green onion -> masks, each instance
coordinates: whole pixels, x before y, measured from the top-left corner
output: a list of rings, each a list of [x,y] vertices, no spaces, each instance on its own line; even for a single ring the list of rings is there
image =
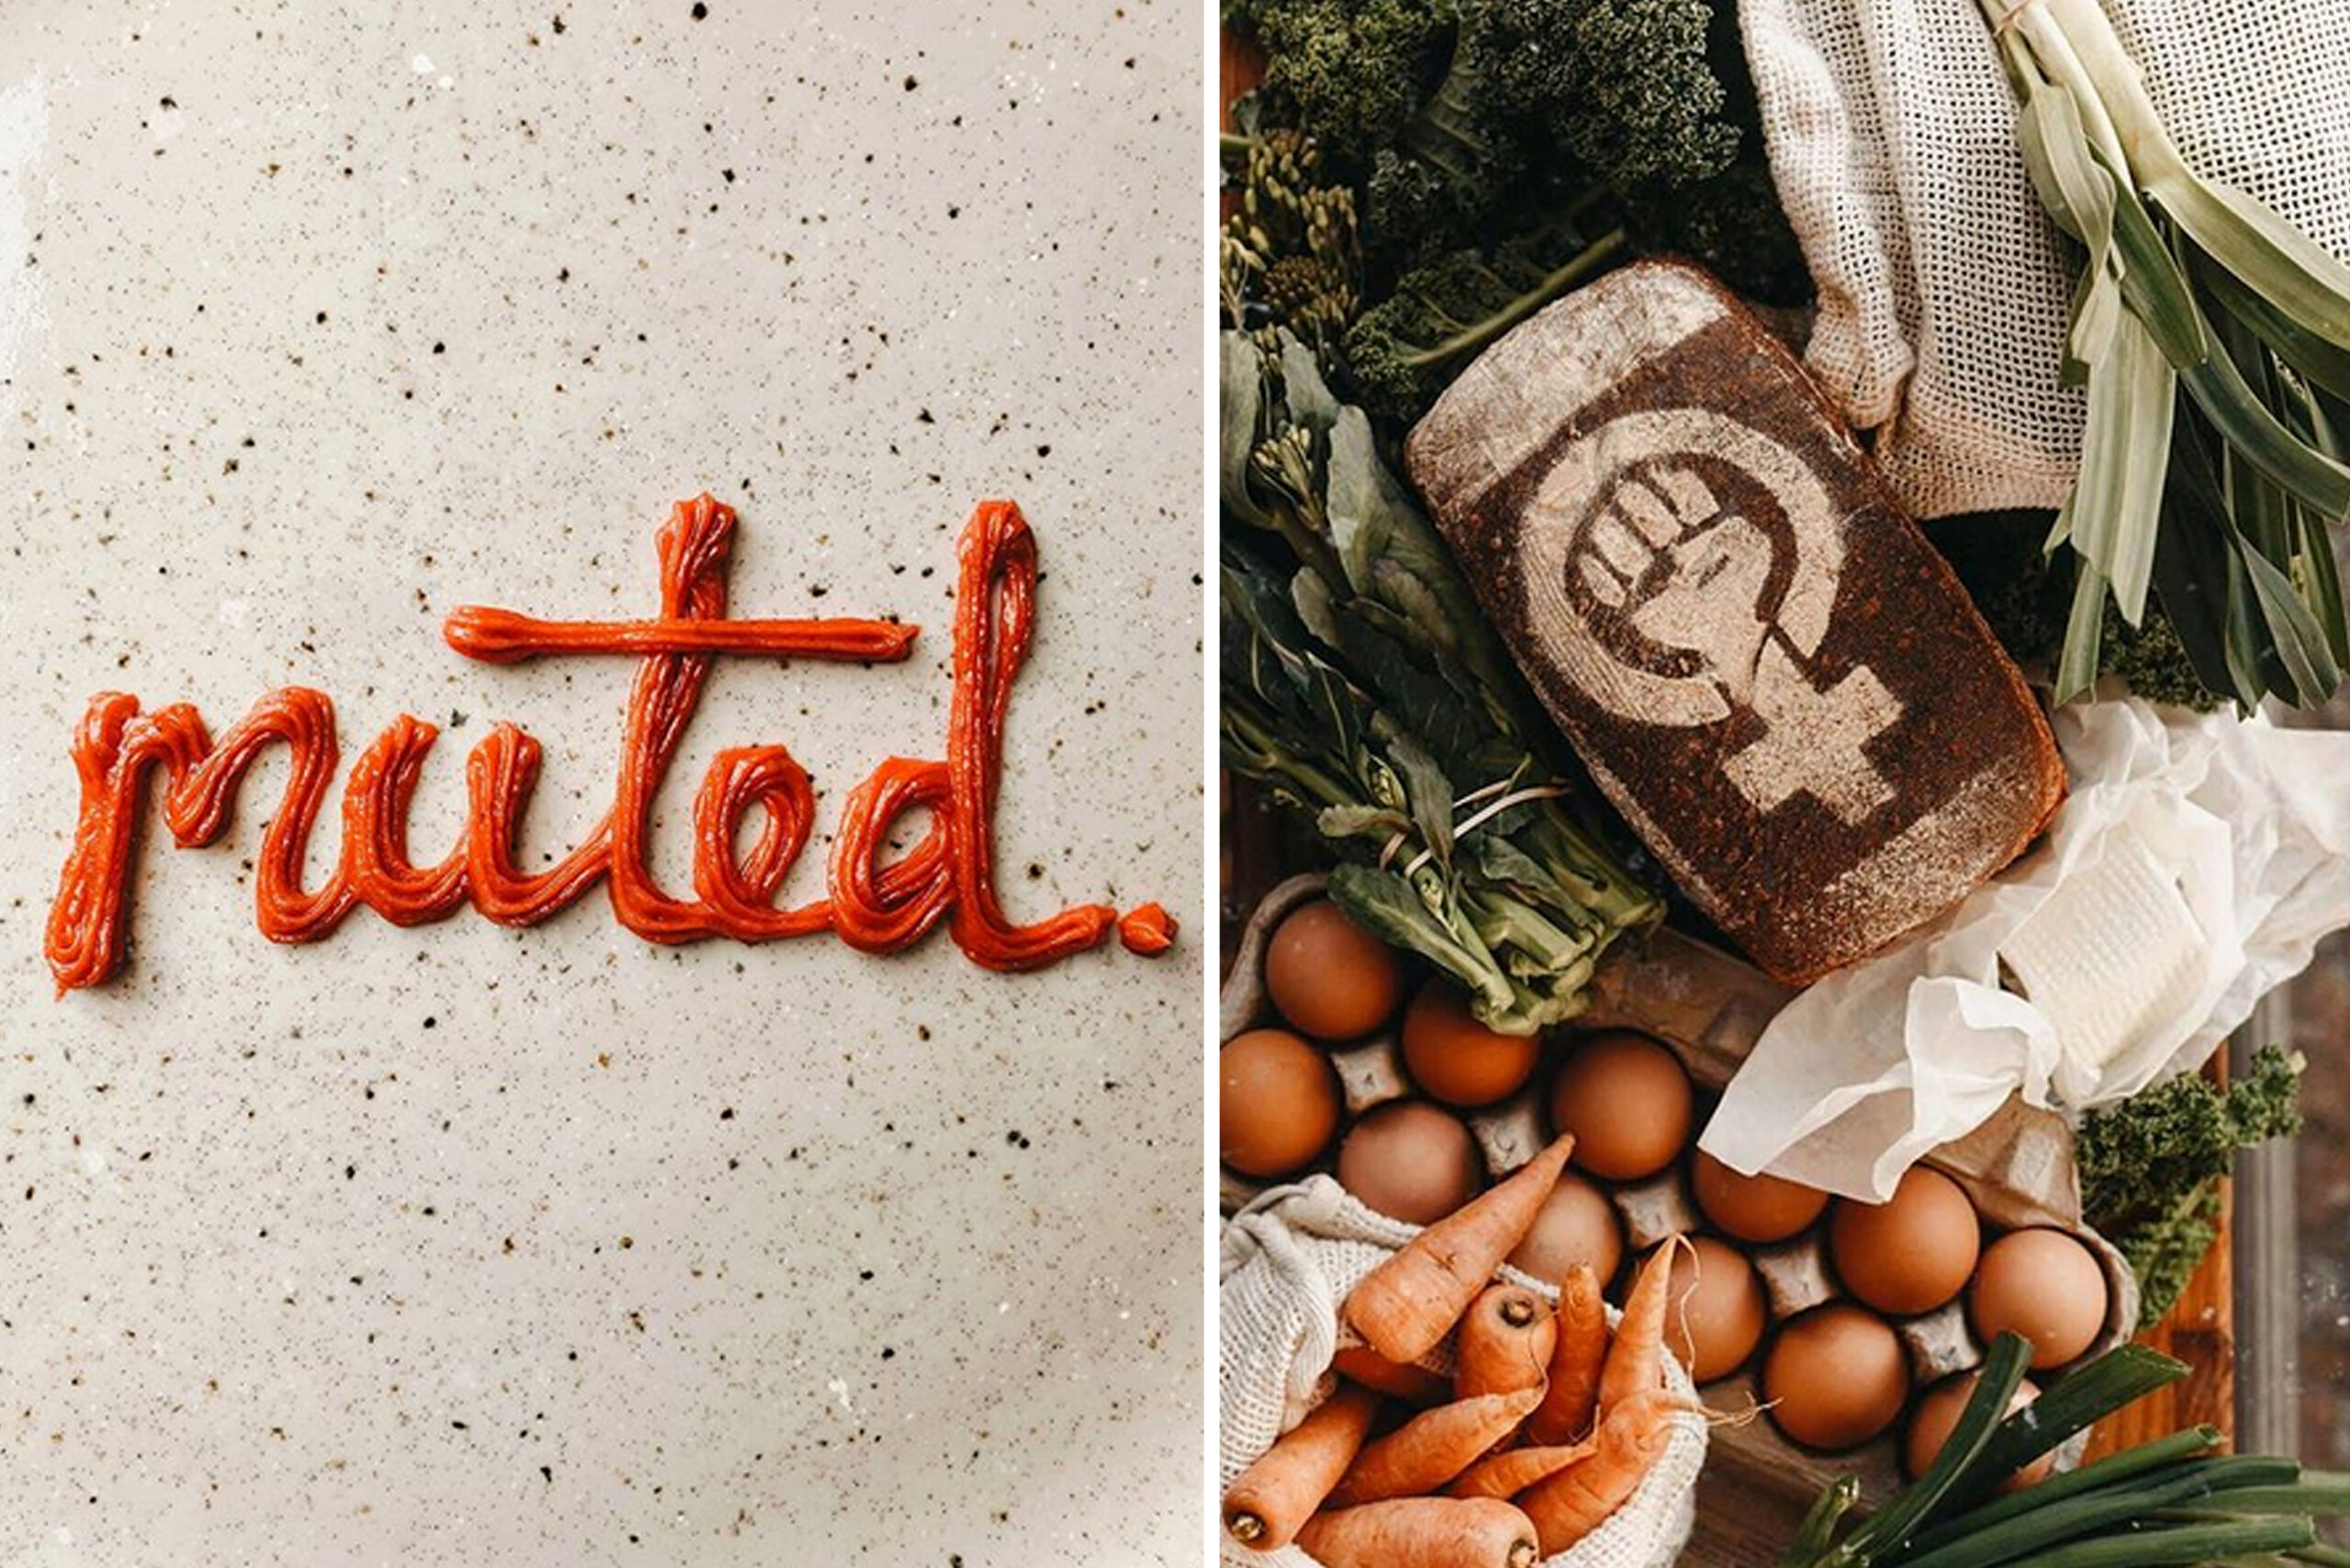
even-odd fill
[[[2308,1473],[2288,1457],[2213,1455],[2221,1435],[2209,1426],[2182,1430],[1961,1511],[1966,1498],[1988,1494],[2024,1464],[2141,1396],[2186,1374],[2184,1364],[2138,1345],[2121,1346],[2065,1379],[2020,1412],[1999,1418],[2022,1371],[2022,1342],[2007,1334],[1993,1345],[1953,1434],[1925,1475],[1836,1540],[1858,1495],[1855,1477],[1842,1476],[1814,1505],[1779,1568],[2185,1568],[2193,1563],[2242,1568],[2350,1568],[2350,1554],[2316,1544],[2314,1518],[2350,1515],[2350,1473]]]
[[[1788,1562],[1810,1562],[1830,1551],[1837,1526],[1858,1501],[1860,1485],[1857,1476],[1845,1473],[1823,1490],[1801,1523],[1787,1555]]]
[[[2036,1506],[1997,1525],[1975,1529],[1934,1551],[1903,1559],[1904,1568],[1984,1568],[2018,1560],[2037,1548],[2065,1541],[2147,1517],[2150,1512],[2210,1495],[2225,1483],[2230,1465],[2265,1481],[2288,1481],[2298,1468],[2292,1462],[2255,1455],[2188,1467],[2188,1473],[2145,1487],[2110,1487],[2070,1498],[2036,1500]],[[2225,1506],[2234,1507],[2232,1495]]]
[[[1913,1534],[1963,1480],[1977,1473],[1977,1463],[2007,1417],[2009,1405],[2029,1364],[2031,1348],[2022,1337],[2011,1331],[2000,1333],[1986,1358],[1967,1403],[1924,1475],[1854,1531],[1844,1548],[1849,1554],[1866,1560]],[[2000,1471],[1994,1478],[1995,1484],[2009,1473]]]
[[[2134,1531],[2092,1540],[2069,1542],[2027,1557],[2011,1559],[2017,1568],[2181,1568],[2228,1556],[2302,1548],[2315,1543],[2315,1527],[2308,1518],[2255,1519],[2185,1525],[2174,1529]]]
[[[2254,1513],[2350,1514],[2350,1474],[2340,1473],[2305,1472],[2297,1484],[2258,1486],[2229,1491],[2220,1504],[2229,1512]]]
[[[1986,1496],[2009,1476],[2109,1414],[2188,1373],[2185,1363],[2133,1342],[2118,1348],[2056,1383],[2032,1403],[2003,1422],[1980,1454],[1954,1499],[1960,1506]]]
[[[2177,1462],[2208,1452],[2223,1439],[2217,1428],[2206,1426],[2188,1429],[2109,1456],[2014,1493],[2007,1494],[1967,1513],[1950,1518],[1915,1538],[1904,1551],[1879,1561],[1904,1562],[1951,1541],[1999,1525],[2020,1514],[2059,1503],[2091,1491],[2143,1481],[2150,1484],[2186,1470]]]
[[[2128,624],[2139,625],[2151,592],[2178,631],[2200,679],[2250,709],[2269,694],[2307,707],[2330,698],[2350,661],[2350,634],[2327,533],[2350,517],[2350,467],[2340,460],[2334,430],[2350,412],[2350,270],[2253,196],[2192,171],[2159,118],[2137,67],[2096,0],[1979,0],[2020,102],[2018,143],[2040,203],[2085,258],[2060,364],[2063,380],[2088,389],[2079,476],[2048,541],[2051,551],[2069,543],[2078,558],[2075,601],[2055,679],[2060,701],[2080,695],[2095,681],[2104,599],[2110,594]]]

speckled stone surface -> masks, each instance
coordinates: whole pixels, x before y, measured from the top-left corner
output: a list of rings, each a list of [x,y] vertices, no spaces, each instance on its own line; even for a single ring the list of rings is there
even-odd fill
[[[1000,828],[1008,902],[1023,915],[1095,897],[1200,910],[1198,8],[1141,0],[823,8],[770,4],[10,4],[0,9],[0,1564],[412,1564],[1188,1563],[1199,1553],[1201,923],[1161,961],[1100,953],[1027,978],[979,971],[943,940],[885,962],[824,942],[659,949],[621,932],[599,896],[530,933],[459,918],[408,932],[360,913],[322,946],[273,948],[253,929],[250,862],[285,774],[265,763],[220,846],[143,849],[129,969],[111,987],[51,1000],[39,940],[75,805],[66,744],[85,699],[106,687],[199,704],[218,730],[270,686],[301,682],[334,696],[347,758],[402,710],[444,725],[412,815],[418,857],[437,859],[461,814],[463,751],[502,717],[547,745],[528,857],[569,847],[609,801],[625,664],[467,665],[438,639],[447,608],[487,601],[551,615],[645,614],[656,599],[652,532],[672,500],[707,487],[742,510],[732,595],[736,614],[899,613],[926,632],[897,669],[722,666],[663,799],[660,868],[680,883],[690,791],[720,746],[784,740],[816,775],[820,836],[789,891],[813,897],[841,795],[887,752],[941,752],[955,532],[980,496],[1016,496],[1038,531],[1046,576],[1036,647],[1014,704]]]

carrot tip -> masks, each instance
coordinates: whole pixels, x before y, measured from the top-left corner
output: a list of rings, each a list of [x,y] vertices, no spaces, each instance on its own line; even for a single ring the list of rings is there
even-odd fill
[[[1227,1517],[1226,1527],[1229,1533],[1243,1544],[1248,1544],[1261,1539],[1266,1533],[1266,1523],[1255,1514],[1240,1511]]]

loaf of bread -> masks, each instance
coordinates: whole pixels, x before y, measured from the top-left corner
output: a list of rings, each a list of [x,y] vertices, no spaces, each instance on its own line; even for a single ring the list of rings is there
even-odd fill
[[[1774,978],[1798,984],[1863,957],[1944,911],[2024,849],[2062,800],[2065,776],[2040,708],[1944,562],[1907,516],[1790,353],[1707,274],[1680,263],[1647,263],[1621,269],[1523,323],[1474,362],[1407,438],[1407,469],[1517,660],[1597,782],[1692,900]]]

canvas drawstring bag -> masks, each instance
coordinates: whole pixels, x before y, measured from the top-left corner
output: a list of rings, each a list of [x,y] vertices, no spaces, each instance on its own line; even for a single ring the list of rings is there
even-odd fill
[[[1338,1306],[1356,1282],[1410,1239],[1419,1228],[1379,1215],[1350,1196],[1329,1176],[1315,1175],[1299,1184],[1273,1189],[1228,1221],[1222,1235],[1219,1271],[1219,1491],[1330,1392],[1329,1364],[1337,1349],[1356,1341],[1339,1323]],[[1673,1436],[1643,1483],[1606,1522],[1574,1548],[1543,1561],[1551,1568],[1671,1568],[1694,1526],[1695,1487],[1707,1451],[1707,1419],[1693,1413],[1674,1417]],[[1225,1537],[1221,1561],[1228,1568],[1315,1568],[1315,1560],[1295,1545],[1274,1552],[1251,1551]],[[1556,1300],[1556,1286],[1505,1267],[1499,1277]],[[1684,1372],[1667,1356],[1669,1387],[1695,1399]],[[1448,1340],[1424,1362],[1430,1370],[1449,1374],[1451,1350]]]

